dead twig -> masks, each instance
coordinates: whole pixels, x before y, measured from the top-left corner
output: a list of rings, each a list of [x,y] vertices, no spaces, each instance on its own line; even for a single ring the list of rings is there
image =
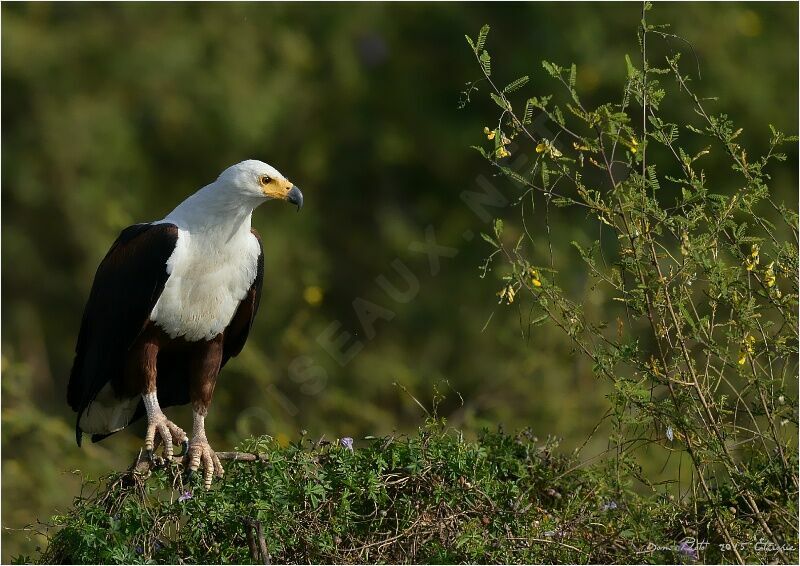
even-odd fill
[[[266,565],[271,565],[270,557],[267,548],[262,525],[260,521],[245,517],[243,520],[245,527],[248,545],[251,557],[256,563],[262,563]]]
[[[167,462],[164,457],[154,454],[150,458],[144,450],[140,449],[139,453],[129,468],[130,472],[138,474],[146,474],[152,470],[157,468],[166,466]],[[231,451],[224,452],[216,452],[217,457],[223,461],[261,462],[265,464],[268,460],[266,455],[243,452]],[[173,455],[170,460],[170,464],[177,464],[187,468],[188,464],[188,454],[184,455],[178,456]]]
[[[263,564],[267,565],[271,564],[270,559],[265,540],[262,526],[260,521],[255,521],[255,527],[258,538],[259,545],[263,562]]]
[[[258,548],[256,544],[252,520],[245,518],[243,522],[244,522],[246,536],[251,558],[255,562],[259,561],[259,552]]]

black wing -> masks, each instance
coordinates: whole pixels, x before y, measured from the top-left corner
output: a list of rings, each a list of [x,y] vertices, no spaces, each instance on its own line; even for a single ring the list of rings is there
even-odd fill
[[[263,281],[264,268],[263,247],[260,236],[256,230],[252,228],[253,235],[257,238],[260,248],[260,252],[257,264],[257,274],[247,294],[238,307],[229,325],[225,330],[223,346],[223,355],[221,363],[222,368],[231,357],[237,356],[243,348],[259,306]]]
[[[78,422],[83,411],[110,380],[121,378],[124,369],[125,355],[147,323],[151,312],[162,292],[168,276],[166,264],[174,250],[178,236],[178,228],[172,224],[137,224],[123,230],[101,263],[97,270],[88,301],[85,307],[67,392],[67,400],[72,409],[78,413]],[[76,421],[76,438],[80,446],[82,433]]]

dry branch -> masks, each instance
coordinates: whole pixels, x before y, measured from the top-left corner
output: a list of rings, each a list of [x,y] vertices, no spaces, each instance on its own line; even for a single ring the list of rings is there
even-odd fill
[[[166,458],[155,454],[149,457],[145,450],[141,449],[129,468],[129,471],[138,474],[146,474],[152,470],[166,465]],[[252,462],[261,462],[266,463],[268,460],[266,455],[252,453],[232,451],[225,452],[216,452],[217,457],[221,460]],[[188,465],[188,454],[174,455],[170,458],[170,463],[180,465],[187,469]]]

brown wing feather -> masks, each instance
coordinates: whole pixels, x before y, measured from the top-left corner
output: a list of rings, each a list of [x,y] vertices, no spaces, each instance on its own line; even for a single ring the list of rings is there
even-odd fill
[[[97,269],[90,296],[85,307],[67,392],[68,404],[77,412],[79,421],[82,412],[108,382],[121,377],[127,351],[148,322],[149,316],[163,289],[167,279],[166,262],[173,252],[178,236],[177,226],[170,224],[139,224],[124,229]],[[82,433],[76,422],[76,434],[79,445]]]

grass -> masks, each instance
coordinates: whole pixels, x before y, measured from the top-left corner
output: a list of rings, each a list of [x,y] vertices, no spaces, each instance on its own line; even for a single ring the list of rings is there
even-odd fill
[[[199,477],[187,482],[178,465],[157,469],[145,477],[126,471],[89,484],[69,514],[54,517],[48,534],[50,543],[37,560],[48,563],[264,563],[260,542],[273,563],[571,563],[731,561],[718,534],[709,529],[713,521],[702,521],[703,511],[664,494],[640,495],[614,486],[612,467],[584,467],[556,452],[554,441],[541,442],[528,431],[510,435],[501,431],[485,432],[472,442],[440,421],[430,421],[413,436],[370,438],[357,441],[352,451],[343,443],[303,439],[284,448],[268,437],[246,440],[239,449],[262,455],[262,462],[227,462],[225,479],[206,492]],[[769,549],[757,548],[752,520],[737,513],[732,499],[729,528],[746,547],[739,552],[755,563],[774,559]],[[706,548],[691,545],[692,538],[710,543]],[[789,533],[789,544],[796,548],[797,533]],[[17,562],[30,562],[32,557],[18,557]]]

